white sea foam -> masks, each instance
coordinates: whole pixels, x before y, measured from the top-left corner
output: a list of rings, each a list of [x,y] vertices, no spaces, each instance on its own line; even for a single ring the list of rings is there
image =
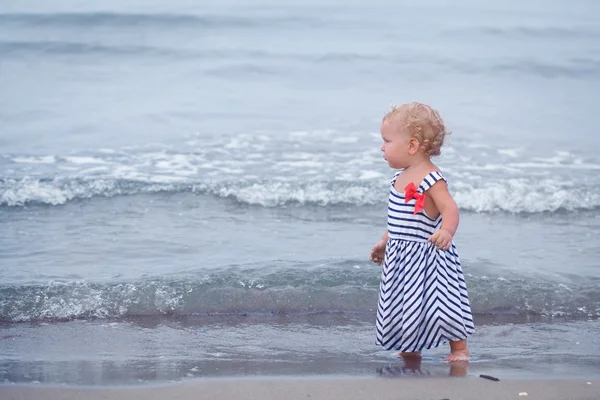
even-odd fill
[[[268,183],[266,184],[255,184],[245,187],[224,187],[216,192],[219,196],[228,197],[232,197],[239,201],[244,203],[269,207],[279,206],[290,203],[311,204],[315,204],[325,206],[339,204],[374,204],[381,200],[372,189],[368,187],[359,186],[337,187],[330,185],[321,183],[317,183],[306,185],[295,185],[292,183]]]
[[[82,170],[78,170],[77,176],[86,176],[93,175],[101,173],[105,173],[110,170],[109,169],[108,167],[104,166],[98,166],[100,167],[95,167],[87,168]]]
[[[481,143],[477,143],[471,142],[473,143],[466,143],[465,146],[472,149],[491,149],[492,147],[493,146]]]
[[[521,169],[525,168],[538,169],[556,169],[585,170],[600,170],[600,164],[584,163],[580,161],[576,163],[562,164],[555,162],[556,160],[549,162],[543,162],[540,158],[539,162],[532,162],[512,163],[507,166]],[[547,159],[544,161],[548,161]]]
[[[366,170],[361,172],[359,177],[358,178],[358,179],[363,180],[370,180],[383,177],[383,174],[378,171]]]
[[[186,182],[186,178],[182,177],[167,175],[155,175],[151,177],[150,176],[149,181],[155,183],[171,183]]]
[[[171,173],[175,175],[194,175],[198,173],[198,169],[195,165],[196,161],[195,157],[189,157],[185,155],[176,154],[172,155],[164,155],[157,159],[155,159],[153,163],[155,167],[161,170],[166,173]]]
[[[386,177],[377,171],[366,170],[359,174],[342,173],[326,181],[298,181],[298,176],[290,177],[280,176],[268,181],[249,181],[245,174],[243,180],[221,181],[223,172],[235,177],[244,174],[244,170],[224,168],[211,171],[206,177],[209,181],[195,181],[186,176],[158,174],[146,175],[136,171],[120,170],[118,179],[59,179],[44,181],[32,178],[17,180],[6,180],[0,183],[0,205],[17,206],[32,203],[59,205],[74,199],[83,199],[98,196],[110,196],[163,191],[195,191],[217,196],[233,198],[243,203],[268,207],[276,207],[291,203],[327,206],[339,204],[362,205],[382,203],[386,201]],[[552,212],[559,210],[572,211],[600,208],[600,189],[595,185],[582,187],[547,178],[533,182],[523,179],[508,179],[503,181],[467,180],[451,181],[450,190],[461,210],[482,213],[492,212],[527,213]]]
[[[224,145],[225,148],[230,149],[239,149],[243,148],[248,147],[249,143],[249,141],[248,140],[244,140],[241,138],[235,137],[237,138],[232,138],[229,142]]]
[[[37,203],[53,205],[63,204],[70,200],[77,198],[89,198],[98,195],[103,195],[114,190],[115,182],[113,181],[94,180],[86,183],[78,183],[75,181],[54,181],[43,182],[36,179],[25,178],[21,180],[6,180],[0,187],[0,205],[17,206],[23,205],[27,203]]]
[[[108,163],[106,161],[99,158],[93,157],[71,156],[66,156],[68,157],[63,157],[64,160],[72,164],[80,165],[91,164],[104,164]]]
[[[13,162],[23,164],[52,164],[56,163],[56,157],[54,156],[43,156],[41,157],[14,157],[12,160]]]
[[[370,311],[370,302],[377,293],[378,281],[373,278],[372,267],[364,268],[349,259],[343,268],[332,268],[328,265],[312,268],[289,268],[284,275],[240,270],[233,273],[221,270],[213,272],[210,278],[172,280],[148,279],[98,284],[77,280],[67,282],[51,281],[45,284],[0,287],[0,320],[15,322],[96,318],[118,319],[124,317],[215,312],[247,313],[277,310],[288,312],[347,310],[363,312]],[[546,280],[534,279],[518,276],[509,279],[467,274],[470,281],[470,292],[475,297],[485,296],[488,300],[474,305],[473,312],[487,314],[506,309],[519,314],[596,316],[600,313],[597,282],[565,285]],[[118,326],[115,321],[109,321],[103,326],[107,328]],[[538,296],[541,290],[545,296]],[[290,281],[293,285],[290,292]]]
[[[311,167],[318,168],[323,166],[323,163],[319,161],[313,160],[304,160],[302,161],[291,161],[279,162],[277,165],[281,167],[284,166],[288,166],[298,168],[307,168]]]
[[[190,152],[177,152],[173,146],[144,145],[128,150],[122,149],[83,155],[11,156],[3,167],[8,176],[0,180],[0,205],[17,206],[29,203],[57,205],[76,199],[168,191],[195,191],[219,197],[233,198],[242,203],[275,208],[293,203],[326,206],[340,204],[357,206],[384,203],[387,198],[387,186],[392,175],[377,146],[368,149],[358,146],[352,151],[330,146],[332,140],[360,136],[325,130],[284,133],[276,141],[262,134],[243,134],[225,138]],[[447,152],[440,160],[440,166],[448,179],[450,189],[461,210],[473,212],[502,212],[529,213],[586,210],[600,207],[600,183],[595,173],[600,167],[596,158],[589,156],[583,159],[578,154],[562,151],[535,158],[526,156],[522,148],[494,149],[484,160],[479,151],[469,152],[464,147],[492,148],[475,143],[461,144],[461,151]],[[573,179],[573,171],[585,173],[584,179]],[[257,141],[268,147],[257,150],[251,148]]]
[[[491,212],[496,211],[536,213],[541,212],[550,212],[562,209],[571,211],[581,209],[592,209],[600,206],[600,192],[594,188],[565,187],[562,182],[549,179],[533,183],[524,180],[510,179],[503,182],[488,182],[482,187],[476,187],[462,182],[454,184],[454,198],[461,209],[479,212]]]
[[[332,139],[333,143],[345,144],[354,143],[358,142],[359,138],[354,136],[348,136],[346,137],[339,137]]]
[[[507,148],[503,149],[499,149],[497,150],[498,154],[512,158],[516,158],[522,155],[523,151],[523,149],[519,148]]]
[[[238,174],[236,175],[242,174],[246,171],[245,170],[240,168],[218,167],[218,171],[223,173],[230,174]]]

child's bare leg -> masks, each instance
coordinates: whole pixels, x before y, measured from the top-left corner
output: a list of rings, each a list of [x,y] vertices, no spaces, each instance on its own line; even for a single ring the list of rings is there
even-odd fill
[[[421,357],[416,356],[418,357],[406,357],[402,359],[403,365],[403,370],[407,370],[413,372],[420,372],[422,359],[421,358]]]
[[[466,340],[460,340],[458,341],[450,341],[451,354],[444,359],[447,361],[463,361],[469,359],[469,351],[467,347],[467,343]]]

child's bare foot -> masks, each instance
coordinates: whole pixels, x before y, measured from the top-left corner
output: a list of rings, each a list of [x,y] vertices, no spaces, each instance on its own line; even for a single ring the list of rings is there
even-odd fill
[[[463,349],[465,350],[454,350],[443,360],[451,362],[460,361],[468,361],[469,359],[469,353],[468,349]]]
[[[420,358],[421,356],[421,352],[398,352],[393,354],[397,357],[408,358]]]
[[[467,343],[466,340],[460,340],[458,341],[450,341],[450,345],[451,353],[444,360],[449,362],[460,361],[465,361],[469,360],[469,351],[467,347]]]

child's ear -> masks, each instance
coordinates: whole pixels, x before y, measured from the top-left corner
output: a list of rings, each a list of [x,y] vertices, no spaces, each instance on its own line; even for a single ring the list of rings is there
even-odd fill
[[[420,145],[419,141],[415,138],[414,137],[409,140],[409,154],[412,155],[416,154],[418,152]]]

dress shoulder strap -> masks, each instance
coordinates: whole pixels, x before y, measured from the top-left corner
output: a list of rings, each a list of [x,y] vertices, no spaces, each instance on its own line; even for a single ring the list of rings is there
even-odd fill
[[[445,181],[447,184],[447,181],[440,171],[436,171],[429,173],[423,180],[418,190],[421,194],[425,192],[429,189],[437,182],[441,180]]]
[[[398,176],[403,172],[403,169],[399,170],[398,170],[395,174],[392,180],[391,181],[391,185],[394,185],[396,180],[397,180]]]

